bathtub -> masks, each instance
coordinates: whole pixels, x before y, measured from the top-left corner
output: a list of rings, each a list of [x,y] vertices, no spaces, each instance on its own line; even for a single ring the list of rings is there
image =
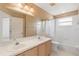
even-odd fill
[[[79,56],[79,47],[77,46],[73,46],[62,43],[56,41],[52,41],[52,46],[54,47],[54,51],[58,54],[60,54],[61,50],[62,51],[65,53],[69,53],[71,55],[75,56]]]

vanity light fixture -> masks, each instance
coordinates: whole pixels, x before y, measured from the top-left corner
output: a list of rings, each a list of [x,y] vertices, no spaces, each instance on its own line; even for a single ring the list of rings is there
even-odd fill
[[[20,2],[19,4],[18,2],[17,7],[22,8],[23,8],[23,6]]]
[[[34,12],[34,9],[32,8],[29,10],[32,12]]]
[[[34,9],[33,8],[28,6],[29,5],[24,5],[20,3],[14,3],[16,4],[11,4],[12,6],[6,8],[8,8],[19,12],[33,16],[35,15],[33,15]]]
[[[23,8],[23,9],[32,13],[33,11],[34,13],[34,9],[33,8],[28,6],[29,5],[25,5]]]
[[[12,7],[23,8],[23,5],[20,3],[15,3],[11,4]]]
[[[23,9],[29,11],[29,7],[27,5],[23,7]]]

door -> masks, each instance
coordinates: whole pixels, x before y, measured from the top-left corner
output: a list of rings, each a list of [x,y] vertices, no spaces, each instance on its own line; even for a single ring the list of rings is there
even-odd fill
[[[6,17],[4,18],[2,18],[2,38],[10,38],[10,18]]]
[[[11,19],[11,23],[10,28],[11,38],[18,38],[23,37],[23,19],[21,18],[12,17]]]

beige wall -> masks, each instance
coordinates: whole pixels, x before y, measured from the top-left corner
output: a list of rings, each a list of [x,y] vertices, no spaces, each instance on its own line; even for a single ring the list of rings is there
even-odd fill
[[[36,18],[35,18],[31,16],[27,15],[26,18],[26,36],[31,36],[36,35],[36,22],[37,22]]]

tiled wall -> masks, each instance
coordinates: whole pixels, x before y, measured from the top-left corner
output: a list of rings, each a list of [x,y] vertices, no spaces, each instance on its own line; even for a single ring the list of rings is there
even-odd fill
[[[77,15],[73,16],[72,17],[72,26],[60,26],[56,25],[56,41],[60,42],[61,44],[66,45],[78,47],[79,45],[79,16]]]

